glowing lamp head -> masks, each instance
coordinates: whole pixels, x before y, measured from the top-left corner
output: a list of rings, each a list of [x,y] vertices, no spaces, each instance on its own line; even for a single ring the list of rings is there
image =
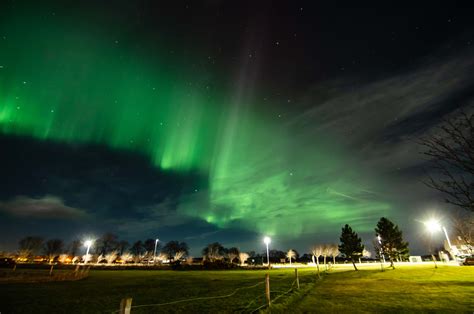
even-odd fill
[[[92,244],[92,240],[86,240],[84,243],[84,244],[86,247],[90,247]]]
[[[156,238],[155,243],[158,243],[159,241],[159,239],[157,239]]]
[[[441,226],[438,220],[432,218],[424,223],[429,232],[434,232],[439,231],[441,230]]]
[[[271,240],[270,237],[266,236],[265,238],[264,236],[264,242],[266,245],[270,244]]]

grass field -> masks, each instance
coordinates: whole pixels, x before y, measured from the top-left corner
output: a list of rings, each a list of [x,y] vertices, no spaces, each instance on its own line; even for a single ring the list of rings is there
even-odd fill
[[[120,300],[125,297],[132,297],[134,306],[154,304],[199,297],[221,296],[235,292],[231,297],[218,299],[198,300],[162,306],[151,306],[132,308],[132,313],[183,312],[197,313],[210,312],[248,312],[265,304],[264,289],[263,283],[266,271],[249,271],[245,270],[225,271],[166,271],[126,270],[119,271],[91,270],[89,278],[73,282],[17,283],[0,283],[0,313],[111,313],[119,308]],[[358,272],[351,271],[349,267],[344,269],[335,269],[320,280],[316,280],[315,271],[310,269],[300,269],[301,289],[297,292],[292,292],[278,299],[272,307],[272,312],[412,312],[465,312],[472,313],[474,309],[474,267],[440,267],[436,270],[430,266],[404,267],[382,272],[376,269],[365,269]],[[294,269],[270,270],[272,299],[281,295],[289,289],[294,280]]]
[[[89,279],[72,282],[26,283],[0,284],[0,313],[110,313],[119,309],[120,300],[125,297],[133,297],[133,306],[167,302],[198,297],[220,296],[232,293],[235,289],[258,285],[252,288],[239,290],[234,296],[228,298],[208,300],[200,300],[157,307],[147,307],[133,308],[131,313],[182,312],[230,312],[251,310],[264,304],[264,285],[265,271],[238,270],[232,271],[167,271],[127,270],[116,271],[98,270],[91,270]],[[272,290],[279,291],[288,290],[294,279],[294,270],[271,270]],[[309,282],[314,279],[314,271],[302,270],[302,282]]]
[[[286,300],[285,306],[276,306],[272,312],[281,313],[303,313],[314,312],[337,313],[418,313],[422,312],[433,313],[474,313],[474,267],[457,267],[441,266],[437,269],[431,266],[399,267],[395,270],[387,269],[383,272],[375,269],[329,273],[321,280],[313,284]]]

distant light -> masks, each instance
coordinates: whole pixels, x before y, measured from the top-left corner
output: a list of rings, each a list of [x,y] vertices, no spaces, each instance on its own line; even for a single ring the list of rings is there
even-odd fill
[[[270,245],[271,241],[270,237],[266,236],[265,238],[264,236],[264,243],[268,245],[269,243]]]
[[[432,232],[441,231],[441,226],[438,220],[433,218],[431,218],[431,219],[425,222],[424,223],[424,224],[428,230],[428,231]]]
[[[92,245],[92,240],[87,240],[84,242],[84,246],[89,247]]]

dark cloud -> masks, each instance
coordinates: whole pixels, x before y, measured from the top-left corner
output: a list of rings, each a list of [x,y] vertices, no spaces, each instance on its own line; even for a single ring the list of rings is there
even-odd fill
[[[83,210],[65,205],[62,199],[58,197],[48,195],[41,198],[33,198],[25,196],[19,196],[9,201],[4,202],[0,202],[0,211],[1,211],[10,215],[22,218],[55,219],[75,219],[88,217],[88,214]]]

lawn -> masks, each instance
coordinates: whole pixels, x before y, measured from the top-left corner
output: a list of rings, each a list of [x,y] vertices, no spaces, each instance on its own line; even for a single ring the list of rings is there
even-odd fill
[[[89,279],[67,282],[22,283],[0,283],[0,313],[111,313],[119,309],[120,300],[125,297],[133,297],[132,313],[183,312],[195,313],[212,312],[249,312],[265,304],[264,283],[265,273],[270,272],[272,300],[288,291],[294,281],[294,269],[268,271],[262,270],[205,271],[123,270],[119,271],[91,270]],[[437,270],[431,265],[411,267],[401,267],[383,272],[376,268],[353,271],[350,267],[335,269],[322,276],[322,280],[317,280],[313,269],[299,269],[301,288],[298,292],[292,292],[278,299],[272,306],[272,312],[290,313],[307,312],[447,312],[474,312],[474,267],[454,267],[440,266]],[[199,297],[221,296],[235,293],[230,297],[218,299],[204,299],[159,306],[141,306],[150,304],[165,303]]]
[[[375,313],[408,313],[412,312],[465,313],[474,313],[474,267],[457,267],[441,266],[436,269],[432,265],[427,266],[399,267],[395,270],[388,269],[384,272],[376,269],[329,273],[321,280],[308,286],[299,293],[286,300],[285,306],[276,306],[272,312],[299,313],[315,312],[334,313]]]
[[[125,270],[116,271],[110,270],[91,270],[89,278],[83,280],[67,282],[21,283],[6,283],[0,284],[0,313],[111,313],[119,308],[121,299],[125,297],[133,297],[132,306],[161,303],[198,297],[220,296],[233,293],[237,288],[244,288],[258,285],[251,288],[238,290],[234,295],[228,298],[205,300],[199,300],[162,306],[132,308],[132,313],[181,312],[224,312],[249,311],[265,304],[265,291],[264,280],[266,271],[262,270],[203,271]],[[294,280],[294,269],[286,270],[270,270],[272,288],[276,296],[282,291],[287,291]],[[314,277],[314,271],[302,270],[301,274],[302,283],[311,281]]]

